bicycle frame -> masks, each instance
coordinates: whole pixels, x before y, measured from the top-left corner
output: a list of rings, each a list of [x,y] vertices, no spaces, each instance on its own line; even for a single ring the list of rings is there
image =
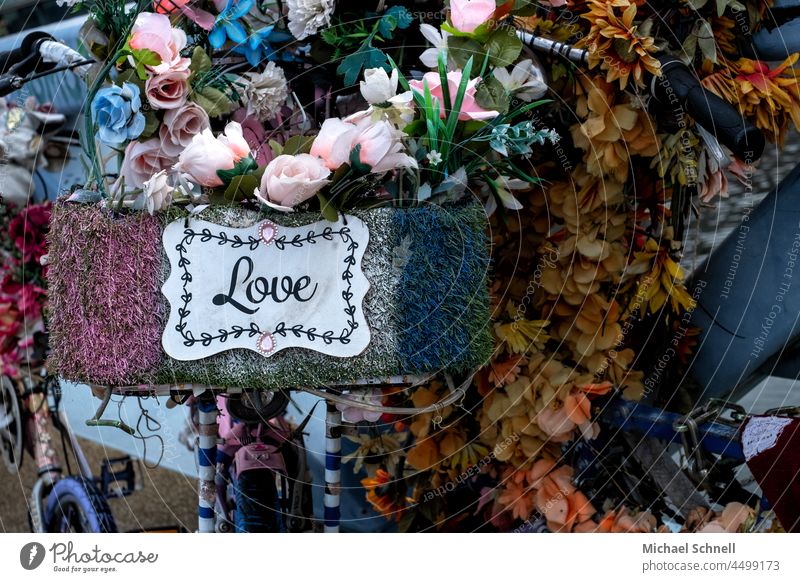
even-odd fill
[[[44,533],[44,505],[50,490],[56,481],[61,478],[63,471],[55,445],[55,429],[61,436],[66,438],[77,461],[79,474],[89,480],[93,479],[92,471],[66,416],[61,409],[56,409],[54,417],[49,404],[46,381],[42,375],[33,373],[30,368],[21,369],[22,374],[19,382],[24,389],[21,394],[22,407],[24,418],[25,443],[37,466],[38,477],[32,489],[30,503],[31,526],[35,533]]]

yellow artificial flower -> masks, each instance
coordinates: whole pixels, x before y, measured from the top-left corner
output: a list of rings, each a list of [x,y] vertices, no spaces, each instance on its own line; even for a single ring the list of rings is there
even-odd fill
[[[610,83],[618,81],[620,90],[625,90],[631,77],[635,85],[641,88],[645,86],[644,72],[660,76],[660,63],[653,55],[657,50],[654,39],[647,34],[651,22],[636,23],[637,3],[630,0],[589,0],[590,11],[582,16],[591,24],[590,31],[581,44],[589,49],[589,67],[598,67],[606,72],[606,81]]]

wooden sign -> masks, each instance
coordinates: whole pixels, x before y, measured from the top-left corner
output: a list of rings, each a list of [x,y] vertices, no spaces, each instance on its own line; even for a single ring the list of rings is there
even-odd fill
[[[348,215],[335,223],[322,221],[300,227],[285,227],[266,220],[247,228],[230,228],[199,220],[178,220],[165,227],[162,240],[172,269],[161,290],[170,303],[170,316],[161,339],[166,354],[178,360],[198,360],[236,347],[254,350],[267,357],[289,347],[305,348],[333,356],[346,358],[360,354],[370,343],[370,331],[363,314],[363,301],[370,285],[360,267],[370,233],[362,220]]]

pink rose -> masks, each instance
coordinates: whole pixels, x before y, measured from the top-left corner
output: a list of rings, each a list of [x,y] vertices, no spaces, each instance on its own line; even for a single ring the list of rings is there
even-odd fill
[[[169,155],[163,150],[160,139],[156,138],[143,142],[133,141],[126,148],[120,172],[120,180],[124,180],[126,190],[143,187],[145,182],[161,170],[169,169],[175,162],[175,157]]]
[[[450,18],[454,27],[461,32],[467,33],[471,33],[482,24],[490,22],[493,17],[497,7],[495,0],[451,0],[450,5]]]
[[[460,121],[493,119],[499,115],[498,111],[485,110],[478,105],[475,100],[476,87],[481,78],[475,78],[468,82],[458,118]],[[425,74],[422,80],[409,80],[410,89],[424,95],[424,84],[428,85],[432,97],[438,100],[441,118],[445,119],[445,107],[439,72],[430,72]],[[462,77],[462,72],[458,70],[447,73],[449,92],[451,99],[455,99]]]
[[[192,102],[187,102],[178,108],[168,110],[165,114],[160,130],[160,136],[163,150],[166,154],[177,158],[181,153],[191,142],[193,137],[209,127],[210,123],[208,115],[203,108]]]
[[[250,154],[250,147],[243,135],[243,130],[241,125],[237,122],[229,122],[226,127],[223,134],[218,137],[219,141],[230,149],[234,156],[234,160],[237,162]]]
[[[189,74],[189,70],[170,70],[163,73],[157,74],[147,79],[145,89],[148,100],[154,109],[176,109],[182,106],[186,101],[188,96],[189,88],[188,80]]]
[[[169,17],[163,14],[158,14],[143,12],[138,14],[132,30],[129,42],[130,47],[137,50],[147,49],[157,53],[161,59],[161,63],[150,69],[157,74],[170,70],[187,69],[191,59],[181,57],[180,52],[186,47],[187,37],[183,30],[171,26]]]
[[[285,211],[290,211],[292,207],[312,197],[329,182],[328,178],[331,172],[320,158],[307,154],[281,155],[272,160],[266,167],[261,183],[260,189],[255,192],[257,198],[269,206]]]
[[[351,149],[360,144],[359,158],[362,163],[370,165],[372,173],[379,173],[402,167],[417,167],[416,160],[403,152],[404,148],[401,139],[404,133],[396,129],[389,121],[383,120],[373,123],[370,119],[366,119],[357,124],[358,133],[353,142]]]
[[[247,108],[243,107],[232,114],[232,120],[241,124],[244,137],[250,147],[253,156],[259,166],[264,166],[270,162],[273,158],[272,149],[267,145],[267,133],[262,125],[255,116],[247,114]]]
[[[319,133],[312,143],[310,154],[322,159],[325,165],[331,170],[335,170],[349,161],[350,153],[353,146],[353,141],[358,132],[357,128],[354,124],[343,121],[337,118],[331,118],[324,121]]]
[[[231,170],[240,159],[249,155],[250,149],[243,137],[241,125],[235,122],[231,122],[226,126],[225,133],[218,138],[214,136],[210,129],[205,129],[200,133],[194,136],[189,144],[180,155],[176,169],[188,174],[194,182],[207,187],[216,187],[224,184],[217,174],[217,170]]]

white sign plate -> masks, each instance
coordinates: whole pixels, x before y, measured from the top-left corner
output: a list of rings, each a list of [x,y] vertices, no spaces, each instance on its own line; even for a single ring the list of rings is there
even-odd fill
[[[170,304],[170,315],[162,337],[162,344],[167,354],[177,360],[198,360],[229,349],[243,348],[256,351],[267,357],[285,348],[294,347],[306,348],[337,357],[350,357],[360,354],[369,344],[370,332],[363,313],[363,301],[370,285],[360,267],[369,238],[368,227],[356,217],[348,216],[335,223],[322,221],[300,227],[286,227],[264,220],[248,228],[230,228],[200,220],[179,220],[168,224],[163,234],[163,243],[171,265],[171,273],[161,289]]]

